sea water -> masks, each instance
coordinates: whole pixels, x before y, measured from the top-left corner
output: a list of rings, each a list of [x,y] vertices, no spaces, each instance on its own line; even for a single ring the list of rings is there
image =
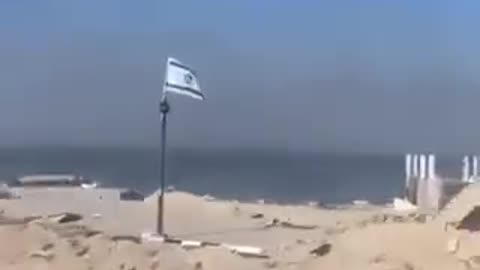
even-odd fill
[[[404,156],[400,154],[311,153],[279,150],[216,150],[170,149],[167,154],[167,185],[173,185],[178,189],[200,194],[209,194],[216,197],[244,200],[263,199],[283,203],[299,203],[309,201],[316,201],[324,203],[343,203],[358,199],[381,203],[389,201],[393,197],[402,195],[404,184]],[[9,181],[22,174],[39,173],[73,173],[83,175],[99,181],[105,186],[133,188],[146,193],[154,192],[159,186],[159,150],[154,148],[72,147],[41,147],[37,148],[5,149],[0,151],[0,180]],[[461,166],[461,159],[449,159],[438,157],[438,171],[448,175],[460,174]]]

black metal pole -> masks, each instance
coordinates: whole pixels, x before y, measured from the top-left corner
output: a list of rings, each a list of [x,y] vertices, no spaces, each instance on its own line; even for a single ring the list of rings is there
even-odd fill
[[[161,187],[160,185],[161,190],[158,199],[157,227],[157,233],[160,235],[164,235],[164,206],[165,184],[165,174],[166,170],[165,166],[166,162],[166,157],[165,159],[166,151],[167,119],[167,115],[170,109],[166,97],[163,97],[160,103],[161,122],[161,162],[160,173]]]

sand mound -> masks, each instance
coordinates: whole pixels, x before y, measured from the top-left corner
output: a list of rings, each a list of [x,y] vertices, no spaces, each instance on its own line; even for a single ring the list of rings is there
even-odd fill
[[[191,203],[192,204],[199,203],[205,201],[200,197],[195,195],[187,192],[176,191],[174,192],[170,192],[165,194],[166,199],[168,196],[168,200],[172,200],[173,202],[180,201],[187,204]],[[154,204],[156,205],[159,194],[159,192],[157,191],[145,198],[144,202],[148,204]]]
[[[126,270],[137,269],[194,269],[188,262],[185,252],[174,246],[162,246],[161,251],[157,247],[153,253],[152,249],[145,245],[140,245],[130,241],[113,241],[111,237],[103,234],[98,234],[88,237],[83,234],[78,234],[65,236],[57,232],[58,228],[53,228],[40,224],[29,224],[25,225],[5,226],[0,227],[0,241],[9,245],[3,244],[0,248],[0,269],[75,269],[122,269]]]
[[[441,230],[433,226],[428,226],[424,224],[384,224],[380,225],[374,225],[357,230],[351,230],[337,237],[333,243],[331,253],[323,257],[312,259],[302,265],[301,269],[420,269],[464,269],[462,263],[452,256],[448,256],[445,251],[446,237]]]
[[[480,205],[480,183],[472,184],[467,186],[445,206],[444,210],[437,216],[436,220],[439,222],[458,222],[462,220],[474,207]]]
[[[364,209],[353,208],[335,209],[314,208],[305,206],[244,203],[231,201],[211,200],[183,192],[166,192],[165,224],[168,234],[181,240],[202,241],[210,244],[186,250],[178,243],[140,243],[138,235],[154,228],[158,198],[154,194],[142,202],[125,202],[120,200],[114,191],[61,190],[29,190],[22,199],[0,201],[6,219],[12,214],[22,223],[0,225],[0,241],[9,245],[0,245],[0,269],[74,269],[151,270],[184,269],[198,270],[205,269],[322,269],[464,269],[465,265],[480,265],[478,242],[480,237],[468,230],[463,230],[465,237],[461,238],[458,231],[443,231],[443,226],[434,222],[427,222],[423,215],[390,213],[391,209],[381,207]],[[478,212],[467,216],[480,197],[480,187],[473,185],[464,191],[440,216],[451,220],[456,214],[459,221],[466,216],[465,225],[477,226]],[[57,218],[43,218],[30,223],[22,218],[38,211],[48,214],[69,212],[81,214],[83,219],[60,224]],[[225,244],[246,246],[263,250],[268,258],[248,258],[240,252],[234,253]],[[456,244],[453,252],[449,247],[453,236]],[[328,243],[328,250],[321,252],[324,243]],[[276,226],[267,226],[276,219]],[[97,199],[99,194],[105,195],[102,200]],[[92,217],[93,213],[99,213],[98,217]],[[210,243],[221,243],[220,247]],[[76,198],[69,201],[64,198]]]

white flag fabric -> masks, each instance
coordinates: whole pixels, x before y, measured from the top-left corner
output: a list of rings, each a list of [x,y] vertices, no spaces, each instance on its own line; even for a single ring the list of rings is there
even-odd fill
[[[173,58],[168,58],[167,60],[166,75],[164,88],[163,92],[171,92],[192,97],[196,99],[204,100],[204,95],[201,90],[199,85],[197,76],[195,72],[189,67],[183,64],[179,61]]]

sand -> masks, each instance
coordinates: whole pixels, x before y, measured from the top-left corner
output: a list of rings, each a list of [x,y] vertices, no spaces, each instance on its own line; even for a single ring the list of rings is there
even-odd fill
[[[400,213],[386,206],[348,206],[337,209],[332,209],[303,205],[282,205],[251,203],[213,199],[177,191],[166,194],[166,232],[173,238],[217,244],[189,249],[177,243],[168,243],[139,241],[142,233],[154,232],[156,225],[156,197],[152,196],[144,201],[119,201],[119,190],[111,189],[49,188],[18,188],[13,191],[20,195],[20,199],[0,200],[0,208],[3,212],[0,221],[0,269],[121,269],[125,270],[156,269],[326,269],[475,269],[480,250],[479,246],[480,236],[471,231],[445,230],[442,221],[460,206],[448,208],[449,213],[436,220],[426,220],[411,213]],[[70,212],[82,215],[82,220],[60,224],[53,220],[44,218],[28,222],[23,219],[30,216],[45,216],[65,212]],[[242,245],[256,247],[262,249],[262,258],[250,257],[230,251],[225,245]],[[322,254],[312,254],[313,250],[324,250]]]

